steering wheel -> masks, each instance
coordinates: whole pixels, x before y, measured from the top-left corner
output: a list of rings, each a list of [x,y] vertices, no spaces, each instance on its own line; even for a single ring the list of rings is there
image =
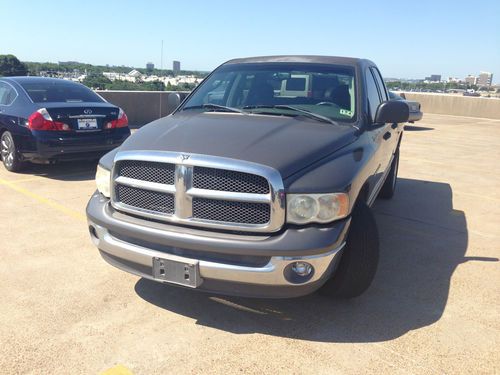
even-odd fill
[[[336,106],[336,104],[331,102],[323,101],[324,102],[320,102],[315,105],[319,106],[323,106],[321,105],[328,106]]]

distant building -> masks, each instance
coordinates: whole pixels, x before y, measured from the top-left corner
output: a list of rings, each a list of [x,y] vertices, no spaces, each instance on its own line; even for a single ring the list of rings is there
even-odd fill
[[[131,71],[130,71],[127,75],[131,77],[137,78],[141,76],[142,75],[138,70],[134,69]]]
[[[173,61],[173,71],[174,75],[176,75],[180,72],[181,68],[181,64],[180,61]]]
[[[477,79],[477,85],[480,86],[491,86],[493,74],[489,72],[480,72],[479,76]]]
[[[154,64],[152,62],[148,62],[146,65],[146,69],[149,71],[153,71],[154,69]]]
[[[440,82],[441,80],[441,75],[435,74],[433,74],[429,77],[425,77],[426,82],[427,81],[434,82]]]
[[[464,80],[467,85],[470,86],[476,85],[477,81],[477,77],[472,75],[468,75]]]

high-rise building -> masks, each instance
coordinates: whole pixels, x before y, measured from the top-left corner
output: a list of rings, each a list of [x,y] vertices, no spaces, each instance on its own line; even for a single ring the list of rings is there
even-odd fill
[[[480,72],[479,76],[477,80],[477,85],[480,86],[491,86],[493,74],[489,72]]]
[[[477,79],[477,77],[472,75],[468,75],[464,80],[467,85],[471,86],[476,85]]]
[[[149,71],[152,71],[154,68],[154,64],[152,62],[148,62],[146,65],[146,69]]]
[[[441,75],[435,74],[433,74],[429,77],[425,77],[426,82],[427,81],[434,82],[440,82],[441,80]]]
[[[176,75],[180,72],[181,68],[181,64],[180,61],[173,61],[173,71],[174,75]]]

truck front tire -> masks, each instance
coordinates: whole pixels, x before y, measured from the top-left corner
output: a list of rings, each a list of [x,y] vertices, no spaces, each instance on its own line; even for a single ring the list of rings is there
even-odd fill
[[[330,297],[347,299],[356,297],[362,294],[371,284],[377,270],[379,255],[379,242],[377,226],[374,216],[370,208],[363,202],[358,202],[353,211],[351,224],[347,238],[345,247],[337,268],[332,276],[323,286],[319,292]]]

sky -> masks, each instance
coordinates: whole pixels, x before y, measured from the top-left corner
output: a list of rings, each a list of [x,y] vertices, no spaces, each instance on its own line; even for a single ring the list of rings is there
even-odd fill
[[[231,58],[251,56],[283,54],[301,54],[347,56],[368,58],[377,64],[385,77],[408,78],[423,78],[432,74],[462,78],[470,74],[477,75],[481,70],[494,73],[494,82],[500,82],[500,4],[499,0],[370,1],[302,0],[208,1],[180,0],[174,1],[86,0],[81,2],[71,1],[22,1],[0,0],[0,11],[2,15],[2,34],[0,38],[0,54],[13,54],[23,61],[77,61],[100,65],[120,65],[143,67],[151,60],[158,68],[161,64],[161,44],[163,39],[163,68],[172,68],[172,60],[180,60],[182,69],[209,71]]]

